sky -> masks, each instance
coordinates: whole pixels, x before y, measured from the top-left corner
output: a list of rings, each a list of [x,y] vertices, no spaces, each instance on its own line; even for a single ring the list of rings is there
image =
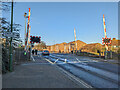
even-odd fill
[[[102,45],[102,38],[106,36],[104,36],[103,17],[103,13],[105,16],[105,17],[107,36],[109,38],[117,38],[118,40],[118,3],[116,2],[55,2],[16,2],[14,5],[14,23],[18,23],[22,25],[20,32],[22,40],[24,40],[25,27],[25,23],[24,12],[26,12],[28,13],[30,7],[31,9],[30,23],[31,29],[31,35],[34,36],[41,36],[41,40],[45,42],[48,45],[52,45],[58,43],[67,42],[67,43],[75,40],[74,35],[74,27],[76,31],[76,36],[77,40],[80,40],[86,43],[101,43]],[[10,20],[10,12],[8,13],[7,13],[2,14]]]

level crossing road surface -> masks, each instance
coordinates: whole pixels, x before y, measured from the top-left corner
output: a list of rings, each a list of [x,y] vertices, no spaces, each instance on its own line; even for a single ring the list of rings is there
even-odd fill
[[[15,88],[119,88],[120,84],[119,77],[119,73],[118,71],[120,67],[119,68],[118,61],[116,60],[108,60],[93,58],[89,57],[79,56],[68,54],[51,54],[48,56],[44,56],[40,53],[37,55],[32,56],[32,61],[28,63],[26,62],[20,65],[16,66],[16,68],[14,72],[7,74],[3,75],[3,88],[10,88],[8,87]]]
[[[51,54],[48,56],[42,56],[45,58],[52,64],[57,64],[57,66],[58,66],[70,73],[71,73],[78,78],[94,88],[119,88],[120,84],[119,78],[120,74],[119,70],[120,68],[118,60],[107,60],[96,58],[80,56],[73,55],[67,54]]]

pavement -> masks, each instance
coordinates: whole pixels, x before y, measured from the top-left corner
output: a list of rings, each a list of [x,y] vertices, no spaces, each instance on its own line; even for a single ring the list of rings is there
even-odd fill
[[[2,77],[2,88],[79,88],[83,87],[83,86],[79,84],[79,85],[76,83],[66,75],[61,70],[56,67],[56,65],[53,65],[51,64],[43,58],[41,57],[38,58],[38,56],[34,56],[34,61],[25,62],[15,66],[15,70],[12,72],[6,73],[8,74],[3,74]]]

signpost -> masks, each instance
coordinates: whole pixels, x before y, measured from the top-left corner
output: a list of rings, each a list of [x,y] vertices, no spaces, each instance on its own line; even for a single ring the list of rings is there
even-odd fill
[[[20,38],[20,34],[19,33],[11,32],[4,32],[3,36],[4,35],[5,37],[9,37],[12,38],[10,37],[15,38]]]

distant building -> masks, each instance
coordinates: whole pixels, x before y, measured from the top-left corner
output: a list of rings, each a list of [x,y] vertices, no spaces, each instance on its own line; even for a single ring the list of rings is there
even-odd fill
[[[47,49],[50,53],[51,49],[51,46],[47,46]]]
[[[97,43],[93,43],[91,44],[87,44],[84,46],[83,46],[81,50],[85,52],[97,52],[97,50],[100,50],[101,51],[104,46],[101,45],[103,44]]]
[[[115,38],[114,37],[111,41],[112,51],[117,52],[118,50],[119,48],[120,50],[120,40],[118,40]]]
[[[48,47],[50,51],[51,52],[60,53],[58,52],[65,53],[70,53],[73,49],[73,51],[76,50],[75,41],[71,41],[73,42],[65,43],[66,42],[63,43],[52,45]],[[79,40],[76,41],[77,45],[77,50],[79,50],[84,46],[87,44]]]
[[[98,49],[99,51],[104,52],[105,50],[105,45],[99,44],[101,43],[96,43],[86,44],[86,43],[79,40],[75,41],[77,42],[74,41],[66,43],[65,42],[63,43],[53,45],[47,46],[47,50],[49,50],[49,52],[60,53],[70,53],[71,51],[75,51],[77,48],[77,52],[79,50],[86,52],[96,52],[96,54]],[[111,45],[108,46],[109,48],[109,50],[111,50],[111,46],[112,46],[112,51],[117,52],[120,47],[120,40],[116,40],[114,37],[111,41]]]

